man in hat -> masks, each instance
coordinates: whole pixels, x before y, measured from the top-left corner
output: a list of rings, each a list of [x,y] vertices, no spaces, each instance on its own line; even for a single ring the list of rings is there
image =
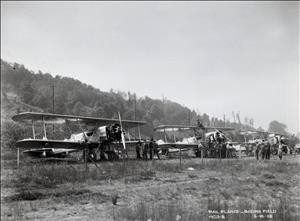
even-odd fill
[[[265,142],[265,152],[266,150],[265,154],[265,158],[268,160],[270,160],[271,150],[271,146],[269,142],[268,141],[267,139]]]
[[[154,159],[153,158],[153,138],[151,138],[149,145],[149,150],[150,160]]]
[[[153,142],[153,151],[154,155],[156,155],[158,159],[160,159],[159,152],[159,147],[155,140]]]
[[[280,160],[282,160],[283,152],[282,154],[283,150],[283,145],[285,144],[284,141],[284,136],[281,136],[279,140],[278,155]]]
[[[148,153],[149,146],[146,140],[145,141],[143,145],[143,159],[146,160],[148,159],[147,153]]]
[[[262,140],[261,147],[261,154],[262,160],[264,160],[266,156],[266,149],[265,140]]]
[[[255,155],[257,160],[259,160],[259,155],[261,151],[261,146],[260,141],[257,140],[256,143]]]
[[[136,145],[136,157],[137,159],[141,159],[140,150],[141,152],[142,144],[141,142],[140,139]]]

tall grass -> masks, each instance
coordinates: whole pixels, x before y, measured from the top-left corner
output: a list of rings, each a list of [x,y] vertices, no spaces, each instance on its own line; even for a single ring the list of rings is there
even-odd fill
[[[54,163],[49,164],[49,163],[32,164],[28,166],[23,166],[17,171],[16,178],[13,183],[14,187],[20,188],[24,187],[24,185],[28,188],[54,188],[58,185],[66,183],[83,183],[89,180],[94,181],[109,181],[119,179],[127,178],[127,182],[130,181],[129,177],[135,177],[136,181],[140,181],[154,177],[156,173],[150,162],[123,161],[125,162],[109,162],[101,163],[96,166],[93,164],[88,164],[88,169],[87,171],[84,164],[82,164]]]
[[[132,181],[148,179],[155,177],[157,172],[166,173],[180,173],[185,171],[190,167],[200,171],[213,171],[235,177],[239,173],[243,173],[254,176],[262,175],[272,171],[273,173],[292,174],[292,175],[298,172],[299,168],[299,163],[295,162],[278,162],[258,163],[252,160],[226,160],[222,161],[216,160],[206,159],[203,161],[185,161],[180,168],[179,164],[175,161],[127,161],[109,162],[99,163],[96,167],[93,163],[88,165],[88,170],[87,172],[84,164],[52,163],[30,164],[32,165],[21,167],[17,173],[17,180],[14,182],[16,186],[25,184],[29,186],[47,188],[52,188],[59,184],[68,183],[78,183],[85,182],[88,180],[103,181],[134,177],[138,179]]]
[[[153,220],[151,221],[158,220],[170,221],[181,220],[200,220],[204,215],[203,211],[201,211],[201,208],[195,207],[188,207],[189,203],[188,201],[167,202],[153,203],[155,202],[148,203],[143,201],[139,201],[134,207],[129,207],[121,208],[118,210],[113,210],[113,216],[112,214],[114,220],[133,220],[146,221]]]
[[[287,220],[292,221],[298,221],[300,217],[299,213],[296,214],[291,211],[291,205],[286,198],[281,198],[275,206],[270,204],[268,201],[262,201],[252,202],[248,200],[239,200],[233,203],[219,198],[208,197],[206,205],[200,203],[198,204],[192,204],[189,201],[183,200],[160,202],[149,202],[141,201],[137,202],[135,206],[126,207],[122,207],[118,209],[114,209],[112,212],[112,216],[114,220],[134,220],[149,221],[164,220],[169,221],[180,220],[184,221],[201,220],[211,220],[213,219],[233,221],[251,221],[259,219],[262,220],[270,220],[283,221]],[[259,215],[263,215],[263,218],[259,218]],[[266,210],[273,211],[268,213]],[[213,211],[213,213],[207,212],[209,211]]]
[[[172,181],[168,190],[161,190],[157,187],[147,189],[147,195],[151,197],[147,199],[139,198],[134,204],[114,207],[111,215],[114,220],[210,220],[208,210],[221,210],[236,209],[240,211],[254,209],[258,210],[269,209],[276,209],[273,220],[296,220],[300,218],[294,201],[288,200],[290,189],[296,183],[290,183],[292,175],[299,174],[299,162],[273,161],[258,162],[252,159],[237,160],[199,159],[183,160],[181,167],[178,160],[146,161],[123,161],[98,163],[97,167],[93,164],[88,164],[88,172],[83,164],[53,163],[31,164],[20,168],[13,183],[17,189],[17,194],[7,200],[14,202],[18,201],[53,198],[64,198],[67,203],[74,203],[81,197],[88,196],[88,199],[96,203],[107,202],[110,198],[104,195],[98,196],[85,189],[77,189],[60,192],[50,191],[59,185],[68,183],[77,184],[92,182],[96,184],[106,182],[123,182],[127,184],[143,182],[162,177],[166,180],[169,175]],[[191,189],[178,188],[177,177],[178,176],[196,180],[201,176],[206,179],[189,187]],[[239,214],[225,214],[225,220],[255,220],[253,214]],[[189,167],[196,169],[190,174],[186,172]],[[188,200],[187,193],[192,195],[193,201]],[[48,193],[39,190],[49,189]],[[198,183],[203,189],[197,188]],[[169,182],[161,182],[168,185]],[[282,192],[279,196],[277,191]],[[73,185],[78,187],[81,185]]]

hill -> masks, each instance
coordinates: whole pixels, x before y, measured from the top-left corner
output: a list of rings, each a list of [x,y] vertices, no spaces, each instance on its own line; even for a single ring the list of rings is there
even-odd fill
[[[54,113],[79,115],[99,117],[116,118],[119,110],[123,119],[134,119],[147,121],[148,125],[142,129],[142,133],[147,136],[151,136],[154,127],[160,124],[195,124],[197,119],[200,119],[205,125],[224,126],[224,122],[222,120],[209,116],[205,113],[201,115],[192,110],[177,103],[166,99],[162,100],[145,97],[137,97],[134,93],[128,92],[116,91],[112,89],[108,92],[102,91],[72,78],[59,76],[54,77],[48,73],[43,73],[40,71],[37,73],[29,70],[23,65],[15,63],[11,63],[1,60],[1,78],[2,85],[1,97],[2,103],[1,112],[2,118],[8,118],[15,113],[25,111],[30,111],[53,112],[53,86],[54,88]],[[242,125],[237,115],[238,123],[226,122],[226,126],[238,128],[245,127],[253,127],[249,125]]]

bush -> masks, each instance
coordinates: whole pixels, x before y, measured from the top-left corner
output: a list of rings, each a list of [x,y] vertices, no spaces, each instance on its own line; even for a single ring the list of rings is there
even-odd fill
[[[17,141],[24,138],[27,133],[26,132],[25,127],[24,127],[19,124],[12,121],[5,120],[7,121],[5,121],[0,122],[2,123],[1,128],[1,147],[6,149],[10,149],[15,148],[16,141]]]

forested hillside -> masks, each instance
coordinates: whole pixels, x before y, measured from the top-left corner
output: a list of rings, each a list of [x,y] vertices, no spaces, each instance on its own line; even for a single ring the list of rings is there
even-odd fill
[[[140,97],[131,92],[114,91],[112,88],[110,92],[102,91],[72,78],[59,76],[54,77],[48,73],[44,73],[40,72],[36,73],[27,69],[23,65],[15,63],[9,63],[1,60],[1,81],[2,91],[1,96],[2,104],[2,108],[9,107],[6,101],[10,101],[10,108],[15,104],[19,104],[15,109],[9,109],[9,113],[3,113],[13,116],[14,112],[31,111],[36,111],[53,112],[53,86],[54,88],[54,113],[69,114],[99,117],[117,118],[117,111],[121,113],[123,119],[134,119],[147,121],[148,125],[144,127],[142,133],[147,136],[151,135],[153,131],[153,127],[162,124],[195,124],[197,119],[200,119],[204,125],[224,126],[224,121],[204,114],[200,114],[177,103],[167,100],[152,99],[148,97]],[[244,118],[247,125],[241,123],[239,114],[233,114],[236,122],[226,122],[226,126],[238,128],[249,128],[253,127],[253,119]]]

